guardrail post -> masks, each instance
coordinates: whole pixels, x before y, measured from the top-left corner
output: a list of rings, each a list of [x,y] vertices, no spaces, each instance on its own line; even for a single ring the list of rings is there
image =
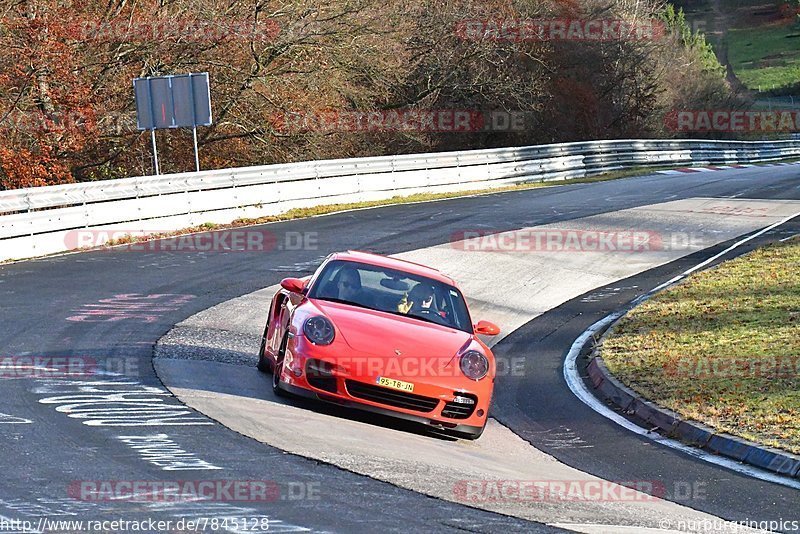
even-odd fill
[[[184,188],[186,200],[187,213],[188,219],[190,226],[194,221],[192,215],[191,200],[189,188],[189,180],[186,178],[184,178]]]
[[[136,176],[134,180],[134,188],[137,201],[139,200],[141,187],[140,182],[140,177]],[[142,220],[141,213],[141,209],[138,209],[137,212],[138,217],[137,219],[140,223]],[[160,192],[158,196],[161,196]]]
[[[319,165],[317,161],[316,160],[313,164],[314,174],[314,186],[318,192],[321,188],[319,183],[320,177],[319,169]]]
[[[86,189],[82,191],[83,200],[82,204],[84,211],[84,216],[86,220],[84,227],[88,229],[90,221],[89,211],[87,207],[87,194]]]
[[[359,202],[364,200],[364,190],[362,186],[362,173],[358,172],[357,172],[355,176],[356,176],[357,189],[358,195],[357,201]],[[357,171],[357,167],[356,165],[356,169]]]
[[[244,214],[244,210],[242,206],[241,206],[239,202],[238,193],[236,190],[237,183],[236,182],[236,175],[237,174],[233,173],[230,178],[231,178],[232,189],[234,194],[235,195],[233,195],[237,202],[236,206],[237,208],[242,210],[240,213],[243,218]]]
[[[32,204],[30,197],[30,193],[26,193],[25,196],[25,201],[27,205],[27,213],[31,213],[33,211]],[[30,235],[31,239],[33,239],[34,231],[33,224],[33,220],[31,220],[30,223],[31,224],[30,231]],[[33,243],[31,243],[31,247],[33,247]]]
[[[396,156],[392,155],[390,162],[391,166],[391,175],[392,189],[393,191],[397,191],[397,185],[396,181],[397,179],[395,175],[396,163]]]

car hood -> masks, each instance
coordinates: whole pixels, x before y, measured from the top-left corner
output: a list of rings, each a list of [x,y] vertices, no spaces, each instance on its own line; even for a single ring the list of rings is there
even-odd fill
[[[449,360],[473,338],[471,334],[455,329],[415,319],[328,301],[314,300],[313,305],[333,322],[337,332],[348,346],[355,351],[380,356],[397,358],[396,351],[400,351],[403,357],[445,358]]]

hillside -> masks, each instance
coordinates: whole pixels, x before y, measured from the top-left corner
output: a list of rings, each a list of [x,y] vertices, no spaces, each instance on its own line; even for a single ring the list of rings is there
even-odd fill
[[[674,2],[685,10],[687,18],[695,29],[704,31],[713,45],[721,62],[728,65],[730,72],[742,86],[752,91],[782,95],[800,95],[800,2],[784,0],[735,0],[723,2],[719,0],[696,0],[692,1]]]
[[[199,130],[201,166],[207,169],[324,158],[518,145],[586,139],[668,135],[663,118],[670,110],[730,106],[733,98],[718,65],[676,15],[656,1],[607,3],[599,0],[549,2],[403,0],[389,3],[375,0],[233,2],[217,0],[177,0],[159,5],[90,0],[67,7],[57,0],[0,1],[4,15],[0,43],[0,189],[122,177],[153,173],[149,133],[137,131],[131,82],[136,77],[209,71],[214,125]],[[628,34],[597,40],[587,34],[528,33],[524,21],[540,20],[608,23],[665,25],[666,32]],[[193,170],[191,132],[172,130],[157,132],[162,172]],[[391,113],[400,110],[431,112],[439,122],[458,110],[476,118],[467,128],[408,126]],[[375,127],[352,126],[362,112],[377,112],[381,118]]]

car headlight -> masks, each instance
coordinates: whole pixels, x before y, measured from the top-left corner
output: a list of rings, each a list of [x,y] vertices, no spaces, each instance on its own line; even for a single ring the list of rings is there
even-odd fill
[[[316,345],[329,345],[334,339],[335,333],[333,325],[325,316],[315,316],[307,319],[304,324],[303,329],[306,338],[312,343]]]
[[[460,368],[464,375],[473,380],[480,380],[489,372],[489,363],[487,358],[481,353],[475,350],[469,350],[462,354],[460,360]]]

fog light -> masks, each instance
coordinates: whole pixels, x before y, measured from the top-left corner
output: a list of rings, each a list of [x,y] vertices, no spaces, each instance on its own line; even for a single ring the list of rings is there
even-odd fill
[[[460,404],[471,405],[475,404],[475,400],[471,398],[462,396],[455,396],[453,400],[453,402]]]

